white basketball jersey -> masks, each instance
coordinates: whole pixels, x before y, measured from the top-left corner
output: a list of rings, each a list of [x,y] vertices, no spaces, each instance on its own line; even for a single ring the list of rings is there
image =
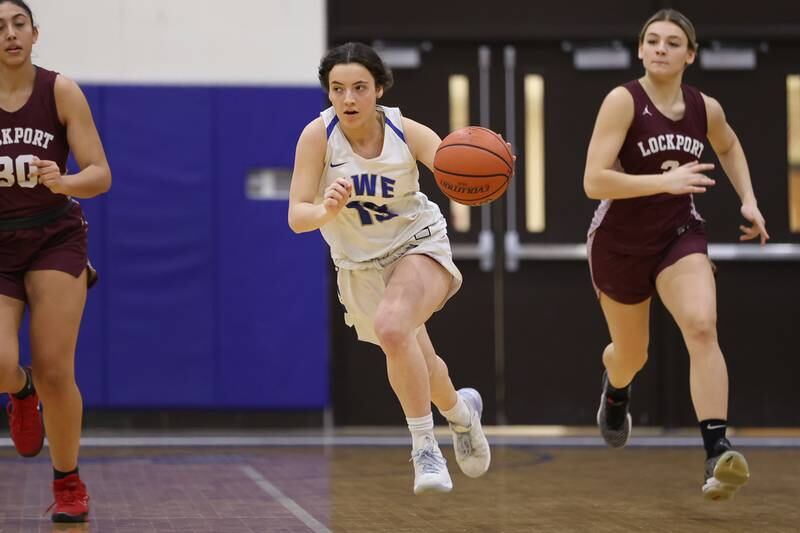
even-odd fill
[[[321,112],[328,138],[323,173],[317,197],[317,203],[321,202],[324,190],[339,177],[352,181],[353,189],[349,201],[335,218],[319,229],[330,247],[334,263],[341,268],[359,268],[358,264],[385,257],[403,245],[424,228],[433,225],[446,225],[438,206],[420,192],[417,162],[409,150],[402,127],[402,116],[399,109],[378,106],[385,116],[383,149],[379,156],[369,159],[356,154],[341,129],[333,107]]]

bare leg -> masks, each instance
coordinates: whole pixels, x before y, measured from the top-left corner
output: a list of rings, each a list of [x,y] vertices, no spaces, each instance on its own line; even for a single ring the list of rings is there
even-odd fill
[[[376,313],[374,328],[386,357],[389,381],[401,404],[406,417],[413,418],[427,416],[431,411],[431,386],[424,355],[416,335],[417,329],[425,323],[445,298],[451,282],[451,274],[431,258],[423,255],[409,255],[400,259],[389,281]]]
[[[431,407],[431,381],[423,350],[418,339],[418,331],[442,302],[446,296],[452,277],[439,263],[424,255],[409,255],[400,259],[390,277],[382,299],[379,303],[374,321],[374,330],[386,355],[389,381],[403,408],[412,437],[412,457],[415,471],[414,494],[426,492],[449,492],[452,488],[452,482],[443,457],[434,437]]]
[[[710,262],[705,254],[692,254],[682,258],[659,274],[656,283],[659,295],[681,330],[690,356],[690,388],[696,415],[701,424],[701,431],[707,458],[705,466],[705,483],[702,488],[704,498],[714,500],[726,500],[733,496],[747,481],[750,475],[747,461],[741,453],[733,449],[725,437],[728,396],[728,377],[726,364],[717,340],[716,317],[716,287]]]
[[[29,271],[25,279],[31,313],[30,332],[33,366],[34,383],[43,405],[44,422],[54,468],[64,473],[77,468],[83,406],[80,393],[75,382],[74,361],[78,332],[86,297],[86,271],[76,278],[66,273],[52,270]]]
[[[26,385],[26,375],[19,365],[19,345],[18,336],[24,310],[24,302],[4,295],[0,295],[0,343],[0,392],[6,392],[12,394],[19,392]]]
[[[606,320],[612,341],[605,349],[603,355],[603,361],[608,373],[609,382],[616,388],[623,388],[630,384],[637,372],[641,370],[646,362],[649,339],[649,321],[650,299],[634,305],[628,305],[617,302],[602,293],[600,301]]]
[[[690,386],[692,398],[698,420],[717,419],[727,420],[728,384],[728,377],[726,364],[718,342],[716,324],[716,289],[713,274],[709,260],[704,254],[691,254],[681,259],[660,273],[656,281],[658,292],[663,302],[674,318],[682,333],[690,356]]]
[[[455,406],[457,399],[456,391],[451,381],[446,363],[437,355],[428,334],[425,325],[420,329],[417,339],[421,350],[424,356],[429,375],[431,396],[432,403],[441,411],[447,411],[451,409]]]

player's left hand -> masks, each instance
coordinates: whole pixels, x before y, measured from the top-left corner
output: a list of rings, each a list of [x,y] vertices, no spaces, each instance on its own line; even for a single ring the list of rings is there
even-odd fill
[[[34,158],[31,164],[31,176],[38,176],[38,181],[52,192],[58,194],[66,194],[67,187],[58,164],[53,161],[45,160]]]
[[[766,228],[764,218],[755,203],[744,203],[741,207],[741,213],[744,218],[752,224],[752,226],[740,225],[739,228],[743,233],[740,237],[740,241],[750,240],[760,236],[760,243],[762,247],[769,238]]]

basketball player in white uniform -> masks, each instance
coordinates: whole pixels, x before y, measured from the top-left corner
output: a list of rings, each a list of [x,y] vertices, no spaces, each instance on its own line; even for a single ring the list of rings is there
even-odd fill
[[[398,109],[377,106],[377,99],[392,85],[392,76],[373,49],[360,43],[347,43],[328,52],[319,65],[319,79],[333,105],[307,126],[298,141],[289,202],[289,225],[296,233],[320,229],[329,246],[337,271],[337,283],[347,325],[354,327],[359,339],[379,345],[386,355],[389,381],[403,408],[412,437],[412,456],[415,472],[414,493],[449,492],[453,487],[444,459],[433,434],[432,402],[448,421],[452,432],[457,461],[465,475],[476,478],[487,471],[490,461],[490,448],[481,428],[482,399],[475,389],[454,390],[445,362],[435,353],[424,324],[460,287],[463,278],[453,261],[444,219],[437,205],[419,191],[418,160],[432,169],[435,152],[442,139],[427,127],[402,116]]]

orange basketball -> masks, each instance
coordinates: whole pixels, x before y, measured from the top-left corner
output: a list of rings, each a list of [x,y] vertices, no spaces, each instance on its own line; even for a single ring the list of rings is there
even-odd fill
[[[506,143],[500,135],[486,128],[471,126],[456,130],[446,136],[436,151],[434,162],[434,176],[437,184],[445,195],[458,203],[475,206],[494,201],[506,191],[513,172],[513,157]]]

